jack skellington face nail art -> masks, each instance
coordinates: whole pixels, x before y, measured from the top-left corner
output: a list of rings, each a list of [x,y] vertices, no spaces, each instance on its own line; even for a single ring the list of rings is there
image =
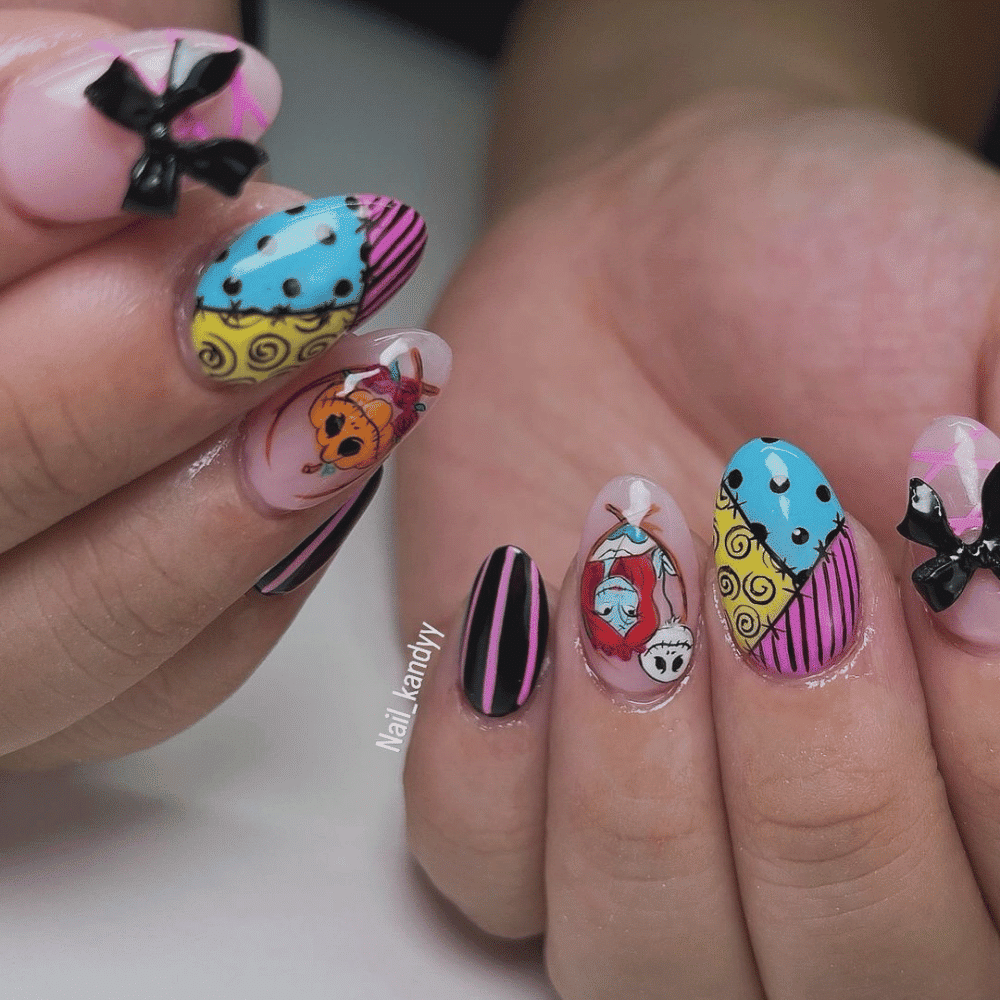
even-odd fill
[[[674,501],[653,483],[638,477],[622,477],[609,484],[599,496],[588,518],[584,539],[593,539],[581,553],[580,598],[582,633],[591,668],[614,689],[642,699],[661,696],[670,684],[684,677],[690,666],[695,644],[694,627],[697,615],[697,595],[692,596],[692,581],[697,579],[690,536]]]

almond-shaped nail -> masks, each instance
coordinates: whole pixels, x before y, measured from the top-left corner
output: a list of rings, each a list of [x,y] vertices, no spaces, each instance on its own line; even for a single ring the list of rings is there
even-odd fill
[[[947,416],[937,419],[925,429],[914,446],[909,463],[909,495],[906,513],[897,530],[912,542],[913,565],[912,582],[941,625],[971,644],[995,648],[1000,646],[1000,538],[1000,438],[982,424],[968,417]]]
[[[724,472],[715,510],[714,545],[719,593],[736,645],[767,672],[788,675],[814,674],[834,665],[855,640],[861,617],[861,590],[857,557],[851,531],[835,493],[815,463],[801,449],[776,438],[756,438],[737,451]]]
[[[268,508],[281,511],[307,508],[348,492],[351,486],[372,473],[432,406],[450,373],[451,351],[442,339],[423,330],[392,330],[348,338],[338,344],[317,371],[309,371],[249,415],[242,428],[241,467],[246,488]]]
[[[326,521],[256,582],[255,589],[264,596],[288,594],[306,583],[335,556],[351,531],[365,511],[376,493],[383,477],[381,466],[362,488],[357,491]]]
[[[697,561],[690,533],[676,501],[654,483],[638,476],[623,476],[611,481],[598,495],[586,519],[579,556],[581,638],[589,666],[610,688],[641,700],[663,696],[689,671],[695,643],[700,605]]]
[[[464,692],[472,707],[481,714],[492,717],[507,716],[524,705],[536,685],[545,655],[548,631],[548,608],[545,590],[537,565],[524,551],[509,545],[498,548],[485,560],[475,580],[464,619],[460,657]]]
[[[195,30],[157,29],[89,41],[65,54],[57,63],[14,80],[0,112],[0,183],[9,199],[32,217],[61,222],[78,222],[113,217],[123,210],[154,215],[173,214],[183,177],[210,185],[228,195],[234,195],[266,156],[254,144],[270,124],[280,106],[281,86],[276,69],[261,53],[231,37]]]
[[[220,383],[257,383],[309,363],[384,305],[414,273],[426,243],[426,226],[417,212],[393,198],[361,193],[317,199],[265,217],[243,232],[204,270],[197,285],[189,344],[183,345],[198,373]]]

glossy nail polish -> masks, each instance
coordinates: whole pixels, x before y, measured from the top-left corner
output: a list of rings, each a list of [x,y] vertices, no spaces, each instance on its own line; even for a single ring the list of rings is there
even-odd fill
[[[909,501],[899,532],[911,540],[914,565],[912,582],[943,627],[970,643],[994,648],[1000,645],[1000,548],[992,543],[1000,534],[1000,470],[1000,438],[980,423],[968,417],[944,416],[927,427],[914,445],[909,466]]]
[[[158,29],[88,41],[46,69],[14,80],[0,114],[0,182],[8,198],[28,215],[53,221],[76,222],[113,217],[124,210],[157,215],[172,214],[183,176],[234,195],[265,156],[253,145],[271,123],[280,105],[281,85],[275,68],[259,52],[233,38],[194,30]]]
[[[363,487],[354,494],[326,521],[305,539],[290,553],[257,581],[254,588],[263,595],[280,595],[289,593],[306,582],[335,556],[348,535],[367,508],[377,491],[384,472],[380,467]]]
[[[249,415],[241,431],[241,467],[245,485],[265,506],[277,510],[305,509],[346,491],[377,468],[434,403],[450,372],[451,352],[442,339],[422,330],[395,330],[341,340],[317,371],[309,371]]]
[[[464,691],[472,707],[484,716],[499,717],[509,715],[524,704],[537,682],[545,653],[548,630],[548,610],[545,589],[536,564],[521,550],[513,546],[505,546],[495,550],[482,566],[476,578],[464,620],[460,659]]]
[[[385,304],[416,270],[426,242],[426,228],[418,213],[393,199],[375,195],[349,195],[319,199],[264,217],[239,236],[204,270],[197,285],[190,346],[198,373],[221,383],[256,383],[310,362]]]
[[[673,499],[655,483],[637,476],[623,476],[611,481],[598,495],[586,519],[579,556],[581,633],[584,651],[591,669],[613,689],[643,702],[666,695],[690,669],[699,617],[699,594],[697,562],[690,533],[682,514]]]
[[[737,451],[724,472],[715,510],[714,544],[719,592],[735,644],[767,672],[791,675],[813,674],[833,665],[853,642],[860,622],[861,600],[859,570],[854,542],[841,505],[821,471],[805,453],[789,443],[773,438],[756,438]]]

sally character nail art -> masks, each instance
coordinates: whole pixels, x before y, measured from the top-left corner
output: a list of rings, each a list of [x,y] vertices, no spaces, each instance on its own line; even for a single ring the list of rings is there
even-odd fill
[[[268,506],[281,510],[304,509],[339,494],[380,465],[402,438],[414,427],[436,398],[450,371],[450,351],[441,339],[422,330],[394,331],[352,339],[335,348],[336,357],[321,375],[297,383],[250,415],[244,427],[243,466],[245,481]]]
[[[860,619],[860,578],[854,542],[839,501],[820,470],[802,450],[776,438],[758,438],[744,445],[731,460],[724,473],[715,511],[714,544],[719,592],[736,644],[768,672],[783,674],[810,674],[832,665],[853,641]]]
[[[68,222],[112,217],[122,210],[157,215],[172,215],[176,209],[183,175],[207,184],[229,196],[237,194],[254,169],[267,159],[255,142],[274,119],[280,101],[281,85],[274,67],[258,52],[235,39],[205,32],[160,29],[88,41],[45,70],[16,79],[6,96],[0,126],[0,178],[9,198],[32,216]]]
[[[997,646],[1000,636],[1000,439],[982,424],[968,417],[946,416],[934,421],[919,437],[911,453],[908,504],[898,531],[913,543],[914,567],[911,578],[914,586],[940,623],[963,639],[976,644]]]
[[[229,383],[258,383],[311,361],[380,308],[407,281],[416,268],[426,242],[426,228],[419,214],[394,199],[373,195],[350,195],[319,199],[264,218],[244,232],[204,271],[196,290],[196,304],[191,329],[191,346],[201,373],[217,381]]]
[[[684,677],[690,665],[694,647],[694,628],[697,615],[696,566],[690,535],[679,509],[670,497],[656,485],[638,477],[622,477],[611,482],[597,498],[585,525],[580,584],[581,625],[591,653],[587,658],[595,672],[613,688],[630,694],[661,695],[669,684]]]
[[[475,580],[465,617],[460,658],[464,692],[476,712],[493,717],[509,715],[524,704],[537,683],[544,658],[548,632],[548,608],[545,590],[537,565],[525,552],[513,546],[505,546],[495,550],[483,564]]]

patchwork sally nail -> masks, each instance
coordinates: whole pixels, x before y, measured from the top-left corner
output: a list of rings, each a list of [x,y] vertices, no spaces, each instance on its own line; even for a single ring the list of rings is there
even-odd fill
[[[399,330],[349,338],[336,346],[318,372],[309,371],[250,415],[243,426],[240,461],[246,486],[267,506],[280,511],[307,508],[344,492],[379,466],[402,438],[417,424],[436,399],[450,372],[451,354],[446,344],[432,333],[419,330]]]
[[[852,535],[839,501],[820,470],[802,450],[776,438],[755,438],[736,452],[724,473],[715,511],[714,545],[719,593],[736,645],[767,671],[780,674],[810,674],[831,666],[853,642],[860,622],[861,598],[858,562]]]
[[[995,646],[1000,642],[1000,505],[1000,438],[972,418],[947,416],[934,421],[919,437],[910,456],[908,505],[898,532],[915,544],[912,583],[942,625],[971,643]]]
[[[257,383],[308,363],[384,305],[414,273],[426,242],[426,227],[417,212],[392,198],[361,194],[318,199],[263,218],[240,235],[204,271],[197,285],[190,346],[199,372],[216,381],[228,383]]]
[[[65,54],[55,65],[15,80],[7,94],[0,119],[0,181],[9,198],[31,216],[57,221],[75,222],[113,217],[122,210],[155,215],[174,214],[183,178],[208,184],[226,195],[236,195],[255,168],[267,158],[254,144],[274,119],[282,91],[276,70],[259,52],[232,38],[200,31],[159,29],[89,41]]]
[[[380,467],[363,487],[355,493],[326,521],[305,539],[290,553],[257,581],[254,588],[263,595],[280,595],[289,593],[305,583],[335,556],[343,543],[372,500],[382,480],[383,471]]]
[[[545,654],[548,630],[548,608],[545,590],[537,565],[521,550],[513,546],[505,546],[495,550],[483,564],[475,580],[464,620],[460,659],[464,691],[476,712],[493,717],[508,716],[525,703],[537,682]]]
[[[677,505],[667,493],[648,480],[632,475],[612,480],[597,497],[586,520],[580,554],[580,605],[584,651],[592,670],[613,689],[641,699],[663,695],[688,672],[693,654],[699,610],[698,564],[689,531]]]

